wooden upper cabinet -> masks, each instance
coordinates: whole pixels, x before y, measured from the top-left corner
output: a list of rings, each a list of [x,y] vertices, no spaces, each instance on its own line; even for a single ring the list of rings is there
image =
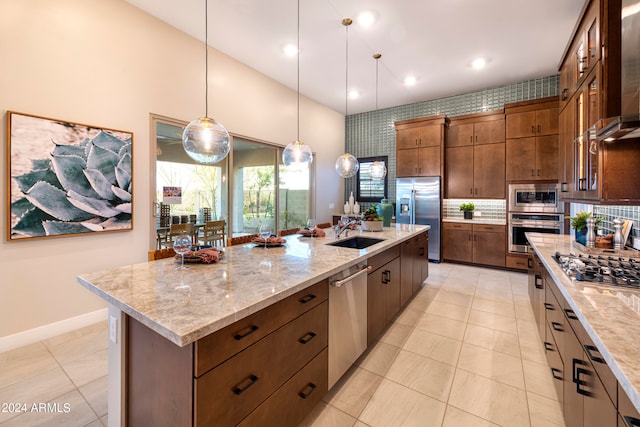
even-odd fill
[[[439,115],[396,122],[396,177],[426,176],[442,176],[444,163],[443,158],[443,147],[448,119],[443,115]]]
[[[558,137],[559,127],[558,97],[549,97],[540,99],[509,104],[505,105],[506,127],[506,181],[557,180],[559,171],[558,163],[559,151]]]
[[[501,113],[490,112],[486,113],[473,114],[455,117],[451,122],[446,140],[446,147],[452,147],[497,143],[501,143],[505,141],[505,128],[504,115]]]
[[[478,122],[474,124],[474,145],[484,144],[501,143],[505,142],[505,123],[503,114],[500,114],[490,120]]]
[[[447,148],[452,147],[466,146],[473,145],[474,133],[474,127],[473,123],[465,124],[455,125],[449,126],[449,131],[447,137],[446,144]]]
[[[505,143],[500,144],[488,144],[474,147],[473,173],[474,179],[474,192],[473,197],[482,198],[504,199],[506,194],[505,185]]]

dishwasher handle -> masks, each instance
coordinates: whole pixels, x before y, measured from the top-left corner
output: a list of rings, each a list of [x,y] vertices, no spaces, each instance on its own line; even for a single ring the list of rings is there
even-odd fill
[[[368,267],[363,267],[362,269],[348,277],[344,279],[338,280],[331,282],[331,286],[337,287],[341,287],[346,283],[352,280],[361,275],[369,272],[373,268],[370,266],[366,266]]]

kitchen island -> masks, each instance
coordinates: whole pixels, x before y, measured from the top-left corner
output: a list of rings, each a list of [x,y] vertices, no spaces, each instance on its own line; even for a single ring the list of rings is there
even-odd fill
[[[267,337],[275,336],[272,344],[279,342],[276,332],[305,317],[326,322],[328,277],[368,259],[377,260],[395,252],[398,259],[401,245],[425,234],[430,227],[417,225],[396,225],[381,232],[361,234],[385,240],[364,249],[344,248],[326,245],[333,240],[331,229],[324,238],[309,238],[298,235],[286,236],[287,243],[281,247],[265,248],[249,244],[225,248],[225,253],[219,264],[190,264],[188,270],[176,270],[176,260],[168,259],[131,265],[107,271],[80,275],[78,282],[107,301],[110,315],[109,370],[109,413],[120,414],[109,419],[109,425],[127,425],[127,413],[134,406],[131,399],[143,400],[140,391],[146,387],[149,400],[164,386],[171,386],[175,395],[158,402],[159,406],[182,405],[181,410],[171,409],[170,413],[184,411],[185,420],[193,414],[193,425],[209,425],[210,417],[198,422],[198,400],[207,394],[197,387],[203,376],[216,372],[213,368],[233,354],[219,356],[217,348],[224,345],[217,336],[241,321],[267,315],[280,318],[280,324],[258,330],[253,324],[236,334],[236,341],[250,335],[247,341],[253,347],[265,342],[261,335],[276,331]],[[136,380],[136,370],[155,370],[168,377],[155,383]],[[301,341],[316,343],[326,340],[326,330],[320,329],[301,337]],[[236,385],[235,394],[240,396],[258,380],[249,376],[246,381]],[[303,309],[294,307],[292,297],[301,303],[311,302]],[[244,356],[248,353],[242,345],[233,350]],[[392,277],[385,268],[382,272],[383,277]],[[326,347],[317,357],[326,357]],[[164,359],[158,365],[154,366],[155,359]],[[269,364],[269,360],[260,360],[261,365]],[[272,362],[280,359],[274,353]],[[140,336],[139,342],[132,336]],[[172,421],[164,419],[168,426]],[[298,328],[308,327],[301,323]]]
[[[541,273],[530,273],[530,292],[540,292],[539,298],[532,297],[534,312],[539,304],[542,321],[539,326],[560,402],[564,401],[564,414],[567,425],[610,425],[619,427],[640,425],[638,420],[640,411],[640,339],[640,289],[577,281],[566,274],[553,256],[557,254],[581,254],[572,244],[570,236],[538,233],[526,233],[534,254],[533,263],[540,262],[543,268]]]

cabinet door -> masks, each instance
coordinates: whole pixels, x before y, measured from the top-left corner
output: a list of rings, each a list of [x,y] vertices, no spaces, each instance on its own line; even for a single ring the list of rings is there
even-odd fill
[[[536,138],[535,160],[536,170],[536,179],[547,180],[554,180],[558,178],[558,154],[559,150],[558,143],[558,134],[554,135],[542,136]]]
[[[506,235],[505,231],[499,232],[490,232],[476,231],[474,226],[473,247],[473,263],[504,267],[505,265],[505,241]]]
[[[474,146],[447,148],[445,159],[446,192],[448,198],[468,198],[473,196],[473,176]]]
[[[439,124],[435,125],[424,126],[420,128],[419,135],[419,146],[423,147],[436,146],[441,146],[442,140],[442,134],[443,126]]]
[[[401,277],[400,302],[402,306],[409,300],[413,293],[414,283],[418,277],[414,277],[414,270],[416,245],[416,239],[411,239],[401,243]]]
[[[557,108],[546,108],[548,109],[536,110],[536,135],[540,136],[543,135],[553,135],[558,133],[559,113]]]
[[[451,125],[448,132],[447,136],[446,147],[457,147],[462,146],[473,145],[474,135],[474,126],[471,122],[471,124],[455,125]]]
[[[530,180],[535,179],[536,159],[536,137],[527,137],[529,138],[508,139],[506,143],[506,180]]]
[[[466,262],[472,262],[472,231],[461,229],[456,229],[444,227],[442,235],[443,257],[446,260]]]
[[[400,149],[396,151],[396,173],[398,177],[407,177],[416,176],[418,171],[418,149],[416,148],[414,149]]]
[[[440,168],[441,164],[441,146],[422,147],[418,148],[418,155],[417,176],[440,176],[441,174]]]
[[[395,258],[394,260],[384,266],[383,269],[386,273],[386,277],[384,277],[383,283],[385,295],[385,320],[384,327],[386,327],[393,318],[399,311],[401,306],[400,301],[400,258]]]
[[[559,114],[558,154],[559,152],[558,163],[558,177],[560,184],[560,191],[559,193],[560,199],[572,197],[575,190],[575,184],[573,171],[574,163],[574,140],[576,136],[575,107],[576,106],[573,97]]]
[[[396,133],[396,149],[410,148],[414,148],[418,146],[418,141],[420,137],[420,128],[416,127],[411,128],[398,129]]]
[[[505,143],[505,121],[503,117],[502,119],[474,123],[474,144],[482,144]]]
[[[427,279],[428,275],[429,265],[429,257],[428,248],[429,244],[428,235],[428,231],[418,236],[417,248],[418,255],[416,263],[419,264],[420,269],[420,273],[419,280],[415,281],[414,293],[419,289],[423,282]]]
[[[506,114],[506,139],[530,137],[535,136],[536,132],[536,111],[526,111],[528,112],[514,113]]]
[[[385,327],[385,291],[383,283],[383,274],[385,270],[384,265],[368,275],[367,282],[367,333],[367,339],[368,345],[372,345]]]
[[[564,416],[566,427],[583,427],[584,423],[584,403],[583,394],[585,390],[584,384],[581,384],[577,381],[585,381],[586,379],[583,373],[586,369],[582,348],[577,338],[570,328],[567,334],[566,332],[564,351],[560,353],[562,357],[564,369],[563,404]]]
[[[474,158],[473,162],[474,180],[474,197],[485,198],[505,199],[505,143],[501,144],[488,144],[474,147]]]

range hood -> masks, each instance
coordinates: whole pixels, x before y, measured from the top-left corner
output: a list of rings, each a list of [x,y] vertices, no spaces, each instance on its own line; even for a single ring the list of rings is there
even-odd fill
[[[640,0],[622,0],[621,27],[621,116],[603,119],[596,124],[597,138],[608,142],[625,139],[640,138]]]

